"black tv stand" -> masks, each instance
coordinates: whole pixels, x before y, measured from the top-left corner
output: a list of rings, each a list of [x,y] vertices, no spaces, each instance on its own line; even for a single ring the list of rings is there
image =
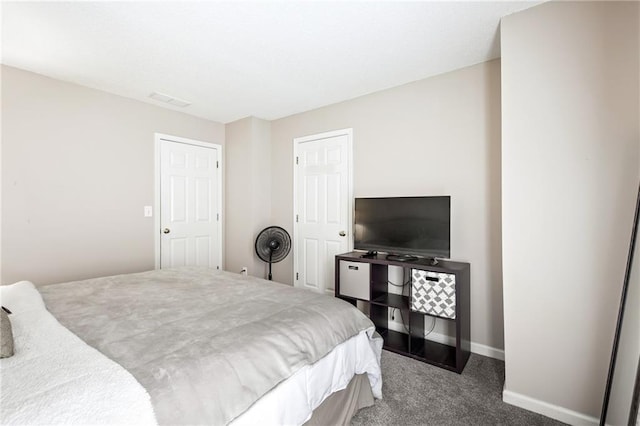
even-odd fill
[[[413,262],[418,260],[419,258],[416,256],[404,254],[388,254],[386,257],[387,260],[403,262]]]
[[[384,254],[379,254],[372,257],[363,257],[363,252],[351,252],[335,256],[335,296],[355,305],[359,305],[367,312],[377,331],[384,339],[383,347],[388,350],[459,373],[463,371],[470,354],[470,267],[469,263],[440,259],[437,265],[432,265],[433,259],[419,257],[412,261],[391,260]],[[421,303],[421,299],[430,299],[429,294],[425,295],[422,287],[450,287],[452,282],[455,289],[455,300],[449,308],[454,310],[454,315],[434,309],[430,303]],[[389,266],[399,267],[411,276],[408,291],[401,294],[390,292]],[[451,340],[446,341],[438,340],[431,336],[425,324],[425,317],[438,318],[439,322],[452,323],[448,327]],[[391,310],[399,310],[402,324],[398,324],[390,315]]]

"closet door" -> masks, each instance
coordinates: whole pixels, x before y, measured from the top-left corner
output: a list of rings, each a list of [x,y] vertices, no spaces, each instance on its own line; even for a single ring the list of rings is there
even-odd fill
[[[214,146],[198,145],[165,139],[160,139],[160,268],[166,268],[189,265],[203,266],[221,269],[220,203],[219,149]]]
[[[335,255],[350,251],[352,247],[352,222],[353,202],[351,178],[352,163],[351,142],[351,129],[294,139],[294,198],[294,285],[333,295],[335,275]]]

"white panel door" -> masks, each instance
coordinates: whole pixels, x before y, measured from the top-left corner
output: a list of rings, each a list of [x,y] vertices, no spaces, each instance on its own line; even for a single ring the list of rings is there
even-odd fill
[[[214,147],[196,145],[161,139],[160,146],[160,268],[166,268],[190,265],[203,266],[220,269],[220,233],[218,224],[220,208],[219,179],[219,150]]]
[[[349,251],[352,245],[351,140],[350,130],[334,132],[294,140],[294,150],[296,155],[295,174],[294,261],[294,286],[334,294],[334,281],[335,255]]]

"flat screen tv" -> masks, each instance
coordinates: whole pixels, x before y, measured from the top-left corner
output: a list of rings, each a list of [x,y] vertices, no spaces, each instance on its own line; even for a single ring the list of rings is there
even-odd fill
[[[419,197],[355,198],[355,235],[354,248],[358,250],[376,251],[397,255],[409,255],[427,257],[450,258],[450,196],[426,196]]]

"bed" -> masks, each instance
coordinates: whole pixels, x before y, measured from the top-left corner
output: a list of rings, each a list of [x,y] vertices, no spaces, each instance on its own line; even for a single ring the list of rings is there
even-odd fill
[[[14,327],[16,355],[0,360],[2,395],[0,418],[1,423],[80,423],[87,410],[93,423],[180,424],[262,424],[345,423],[358,408],[372,404],[372,397],[381,398],[380,357],[382,342],[369,318],[347,303],[334,298],[251,277],[203,268],[187,267],[106,277],[40,287],[24,282],[0,288],[3,305],[12,310],[11,321]],[[59,413],[54,410],[71,411],[77,405],[79,412]]]

